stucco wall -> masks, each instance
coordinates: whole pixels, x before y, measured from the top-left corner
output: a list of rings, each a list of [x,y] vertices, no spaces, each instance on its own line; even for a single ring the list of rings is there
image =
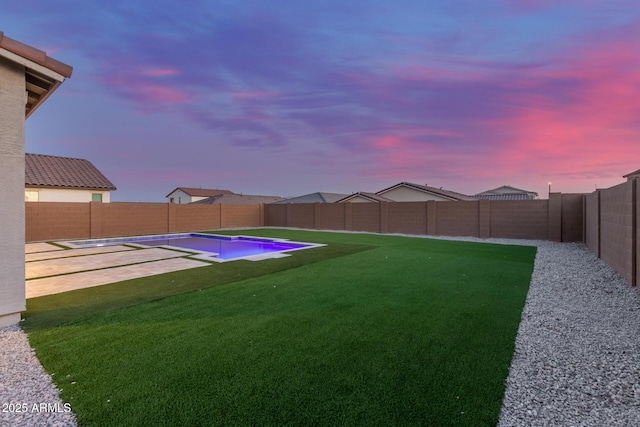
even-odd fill
[[[32,188],[31,188],[25,188],[25,191],[38,192],[38,202],[78,202],[87,203],[92,201],[92,194],[102,194],[102,203],[110,203],[110,191],[104,191],[79,190],[67,189]]]
[[[180,204],[187,204],[192,202],[192,200],[191,196],[181,190],[175,190],[174,192],[170,194],[167,198],[167,202],[169,202],[172,197],[174,198],[173,203]],[[194,197],[193,201],[204,199],[204,197],[202,197],[198,199]]]
[[[24,181],[25,171],[24,148],[24,129],[26,93],[24,68],[0,58],[0,183],[0,229],[2,233],[0,244],[0,326],[17,323],[20,317],[20,312],[26,310],[25,293],[24,245],[25,241],[24,226]]]
[[[405,187],[399,187],[380,194],[379,195],[394,201],[399,202],[406,202],[427,201],[431,200],[442,201],[447,201],[450,199],[429,194],[416,190]]]

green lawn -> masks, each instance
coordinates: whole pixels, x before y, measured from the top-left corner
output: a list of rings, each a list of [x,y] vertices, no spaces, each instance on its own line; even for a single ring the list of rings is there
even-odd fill
[[[79,423],[86,426],[185,425],[496,425],[516,334],[533,267],[535,248],[371,235],[261,229],[241,233],[323,243],[329,246],[295,252],[288,258],[256,262],[238,261],[30,300],[23,324],[38,356],[78,416]]]

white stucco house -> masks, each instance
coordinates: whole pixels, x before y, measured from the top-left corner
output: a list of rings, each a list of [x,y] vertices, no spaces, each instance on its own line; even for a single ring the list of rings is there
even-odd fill
[[[168,203],[187,204],[214,197],[220,196],[226,194],[236,194],[228,190],[195,188],[187,187],[178,187],[166,196]]]
[[[90,161],[84,159],[25,153],[25,201],[30,202],[110,202],[110,192],[117,189]]]
[[[509,186],[504,186],[473,195],[468,195],[445,189],[407,182],[402,182],[375,193],[358,192],[339,200],[338,203],[351,202],[413,202],[436,201],[464,201],[487,200],[532,200],[538,198],[538,193]]]
[[[20,313],[26,309],[25,288],[25,140],[25,120],[73,73],[71,67],[48,56],[45,52],[9,38],[0,31],[0,183],[0,282],[0,327],[17,323],[20,319]]]

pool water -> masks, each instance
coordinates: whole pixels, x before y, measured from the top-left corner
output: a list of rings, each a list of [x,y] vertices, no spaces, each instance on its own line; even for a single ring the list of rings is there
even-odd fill
[[[166,247],[199,253],[197,257],[219,262],[238,259],[263,259],[271,257],[286,256],[281,253],[325,245],[320,244],[299,242],[293,242],[283,239],[271,239],[243,236],[229,236],[194,233],[185,233],[181,234],[161,235],[98,239],[80,241],[58,242],[72,248],[81,248],[125,244],[133,244],[138,246],[157,247]]]
[[[218,259],[226,260],[262,254],[286,251],[309,247],[309,245],[298,243],[294,243],[275,241],[263,239],[254,239],[238,237],[236,238],[228,238],[217,236],[206,236],[199,235],[194,236],[171,238],[130,241],[130,243],[135,243],[147,246],[168,246],[198,251],[216,253]]]

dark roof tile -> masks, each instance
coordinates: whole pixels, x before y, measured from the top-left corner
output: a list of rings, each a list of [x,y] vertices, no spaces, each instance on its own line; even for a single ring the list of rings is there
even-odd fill
[[[107,190],[112,191],[117,189],[90,161],[83,159],[26,153],[25,156],[25,186],[30,187],[82,189]]]

